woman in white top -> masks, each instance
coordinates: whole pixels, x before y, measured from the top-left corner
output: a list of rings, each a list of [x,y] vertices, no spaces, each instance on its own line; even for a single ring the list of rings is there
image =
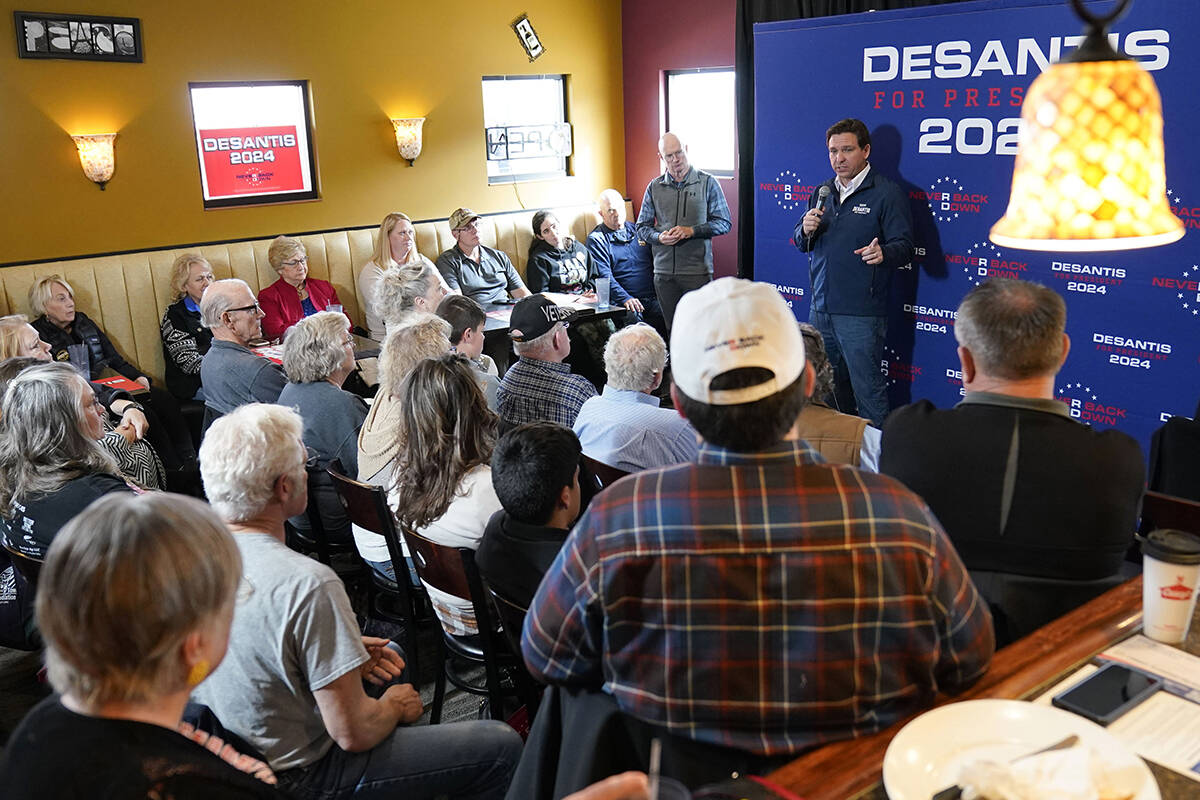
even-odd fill
[[[437,277],[446,293],[450,293],[450,289],[430,261],[418,252],[415,241],[415,231],[410,218],[401,212],[391,212],[383,219],[377,236],[372,260],[365,265],[359,274],[357,281],[358,294],[363,303],[370,338],[382,342],[386,332],[384,319],[380,314],[376,305],[376,286],[386,269],[407,265],[427,265]]]
[[[405,381],[400,423],[397,430],[397,452],[390,494],[399,524],[437,543],[454,547],[476,548],[492,515],[502,508],[491,482],[490,458],[496,437],[497,417],[489,408],[467,360],[458,354],[422,361]],[[449,595],[427,586],[431,602],[446,631],[458,635],[478,632],[470,600]]]

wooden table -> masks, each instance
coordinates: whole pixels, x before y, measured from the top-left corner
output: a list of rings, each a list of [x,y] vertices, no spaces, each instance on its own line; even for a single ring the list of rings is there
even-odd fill
[[[997,653],[987,673],[973,688],[954,697],[940,696],[937,705],[983,698],[1029,699],[1048,688],[1109,647],[1141,630],[1142,580],[1140,576],[1117,587]],[[915,714],[878,734],[828,745],[805,754],[766,777],[808,800],[884,800],[887,796],[882,787],[882,762],[889,743],[905,724],[920,714]],[[1200,784],[1147,760],[1164,800],[1182,800],[1200,795]],[[1200,656],[1200,605],[1182,649]]]

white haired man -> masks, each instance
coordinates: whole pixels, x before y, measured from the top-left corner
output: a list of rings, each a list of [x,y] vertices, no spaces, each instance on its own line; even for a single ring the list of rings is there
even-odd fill
[[[666,331],[662,311],[655,292],[651,248],[638,238],[634,224],[627,219],[624,198],[614,189],[605,189],[597,198],[597,215],[600,221],[587,237],[586,246],[602,276],[610,277],[611,298],[624,307],[639,320],[651,325],[665,337]]]
[[[571,427],[585,401],[596,395],[595,387],[584,377],[572,374],[570,366],[562,362],[570,355],[571,345],[567,331],[572,314],[571,310],[557,305],[541,293],[521,299],[511,313],[509,335],[519,359],[504,375],[498,390],[498,415],[509,425],[546,420]]]
[[[215,281],[204,292],[200,306],[202,324],[213,332],[213,342],[201,365],[201,381],[205,388],[206,426],[214,419],[248,403],[271,403],[276,401],[288,381],[281,367],[249,350],[250,343],[262,339],[261,323],[264,314],[249,286],[239,278]]]
[[[695,460],[698,448],[697,432],[677,411],[660,407],[659,398],[652,393],[661,385],[667,361],[667,349],[662,337],[647,324],[637,324],[618,331],[607,342],[604,353],[607,382],[602,394],[585,402],[576,419],[574,429],[580,440],[584,455],[626,472],[631,472]]]
[[[594,499],[569,535],[532,601],[523,629],[522,652],[532,676],[550,684],[604,690],[624,713],[692,740],[750,753],[756,769],[822,743],[875,733],[932,702],[937,692],[961,689],[984,673],[994,648],[991,619],[948,539],[923,501],[896,480],[827,462],[795,435],[795,422],[814,385],[799,330],[783,298],[768,284],[723,278],[682,297],[672,340],[674,402],[704,439],[695,462],[650,470],[613,483]]]
[[[243,574],[226,658],[194,695],[215,711],[225,725],[264,752],[283,789],[297,796],[335,798],[396,796],[415,797],[502,798],[521,750],[521,739],[508,725],[490,720],[415,728],[397,727],[417,720],[423,712],[420,697],[410,684],[397,682],[405,665],[387,640],[361,636],[342,582],[331,569],[286,547],[283,522],[306,508],[306,451],[301,439],[302,422],[296,411],[271,404],[249,404],[213,423],[201,447],[201,470],[209,502],[233,534],[243,560]],[[364,690],[364,680],[385,688],[376,697]]]

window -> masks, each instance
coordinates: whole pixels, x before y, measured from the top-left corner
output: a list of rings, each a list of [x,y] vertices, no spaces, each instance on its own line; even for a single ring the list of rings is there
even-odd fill
[[[734,71],[731,67],[667,71],[667,128],[683,137],[687,145],[690,164],[711,174],[723,177],[732,177],[735,164],[735,126]]]
[[[567,160],[572,151],[572,133],[566,117],[565,75],[532,75],[528,76],[485,76],[482,80],[484,122],[487,147],[487,176],[490,184],[560,177],[569,175]]]

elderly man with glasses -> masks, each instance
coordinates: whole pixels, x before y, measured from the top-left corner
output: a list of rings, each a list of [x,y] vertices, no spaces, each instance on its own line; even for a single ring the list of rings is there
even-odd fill
[[[288,382],[280,366],[251,352],[249,348],[250,343],[264,338],[261,324],[264,314],[249,286],[239,278],[215,281],[206,290],[200,303],[201,323],[213,332],[213,342],[201,365],[201,377],[205,392],[205,428],[213,420],[243,405],[256,402],[274,403]]]
[[[439,255],[435,265],[451,290],[457,290],[484,306],[507,301],[510,296],[514,301],[530,294],[508,256],[503,252],[480,244],[479,215],[466,208],[458,208],[450,215],[449,225],[457,244]]]
[[[512,426],[529,422],[548,421],[571,427],[583,404],[596,395],[596,389],[586,377],[572,374],[571,367],[564,362],[572,348],[566,331],[573,312],[568,308],[559,306],[542,294],[535,294],[516,303],[511,316],[509,335],[519,359],[505,374],[498,389],[498,414],[504,422]]]

